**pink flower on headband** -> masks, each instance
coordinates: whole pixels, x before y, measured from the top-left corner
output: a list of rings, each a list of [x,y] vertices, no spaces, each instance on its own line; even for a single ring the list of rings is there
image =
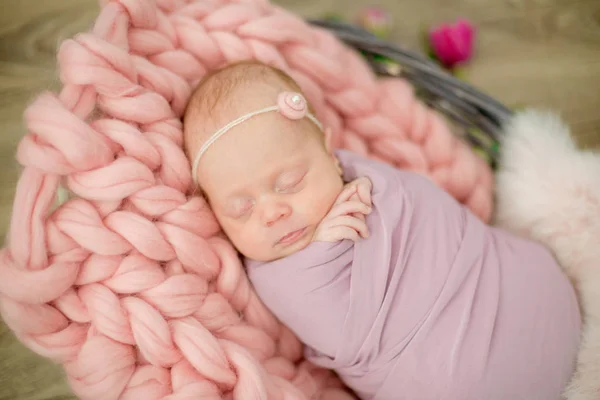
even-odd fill
[[[281,92],[278,97],[278,107],[281,114],[290,119],[300,119],[306,116],[308,108],[307,103],[303,96],[301,94],[294,92]]]

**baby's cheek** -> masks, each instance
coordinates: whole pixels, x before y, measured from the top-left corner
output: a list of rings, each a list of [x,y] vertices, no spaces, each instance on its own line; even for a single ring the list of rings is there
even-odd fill
[[[244,227],[234,227],[232,230],[232,236],[235,236],[235,241],[237,241],[239,246],[245,248],[253,247],[254,243],[255,236]]]
[[[331,208],[337,197],[340,192],[333,187],[328,187],[326,188],[321,188],[313,198],[311,207],[314,215],[316,219],[320,220],[324,218]]]
[[[239,229],[233,228],[232,232],[228,236],[234,246],[239,251],[245,256],[255,259],[263,257],[264,247],[261,242],[260,236],[255,233],[249,232],[245,229]]]
[[[220,223],[224,233],[225,233],[236,248],[242,249],[248,246],[247,239],[247,234],[244,229],[237,224],[236,223],[232,223],[226,220],[221,220]]]

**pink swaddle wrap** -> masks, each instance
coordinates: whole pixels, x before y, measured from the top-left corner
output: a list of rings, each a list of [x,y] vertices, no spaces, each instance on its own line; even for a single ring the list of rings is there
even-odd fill
[[[281,321],[292,329],[306,345],[306,357],[315,364],[336,370],[347,385],[364,399],[511,400],[557,400],[572,373],[579,343],[580,315],[574,289],[548,251],[537,243],[526,241],[484,224],[449,195],[421,176],[342,150],[338,152],[347,182],[361,176],[368,176],[373,184],[373,211],[367,218],[370,237],[359,242],[313,243],[303,250],[285,258],[268,263],[245,260],[249,276],[259,296]]]

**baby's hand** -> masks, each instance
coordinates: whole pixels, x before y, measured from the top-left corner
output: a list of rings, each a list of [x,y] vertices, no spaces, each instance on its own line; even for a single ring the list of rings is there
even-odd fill
[[[361,237],[365,238],[369,236],[368,229],[365,220],[365,216],[371,212],[371,192],[372,184],[368,178],[360,178],[347,184],[339,195],[330,211],[320,223],[313,237],[313,241],[317,241],[334,242],[346,239],[357,241]]]
[[[371,196],[372,184],[370,180],[365,177],[361,177],[349,183],[345,186],[345,190],[349,190],[350,192],[354,192],[350,198],[353,202],[355,200],[363,202],[366,205],[370,207],[372,206],[371,201]],[[364,221],[365,219],[364,214],[356,213],[355,212],[354,216]]]
[[[353,196],[365,204],[370,207],[372,206],[371,196],[372,184],[369,178],[365,177],[360,177],[346,185],[345,189],[354,190],[355,194]]]

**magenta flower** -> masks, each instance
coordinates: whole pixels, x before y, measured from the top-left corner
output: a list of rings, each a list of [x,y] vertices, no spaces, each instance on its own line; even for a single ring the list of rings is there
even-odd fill
[[[442,24],[435,28],[430,30],[429,35],[429,40],[432,51],[438,60],[447,68],[452,68],[457,65],[464,63],[471,58],[474,48],[474,27],[467,21],[462,19],[457,21],[454,25]]]

